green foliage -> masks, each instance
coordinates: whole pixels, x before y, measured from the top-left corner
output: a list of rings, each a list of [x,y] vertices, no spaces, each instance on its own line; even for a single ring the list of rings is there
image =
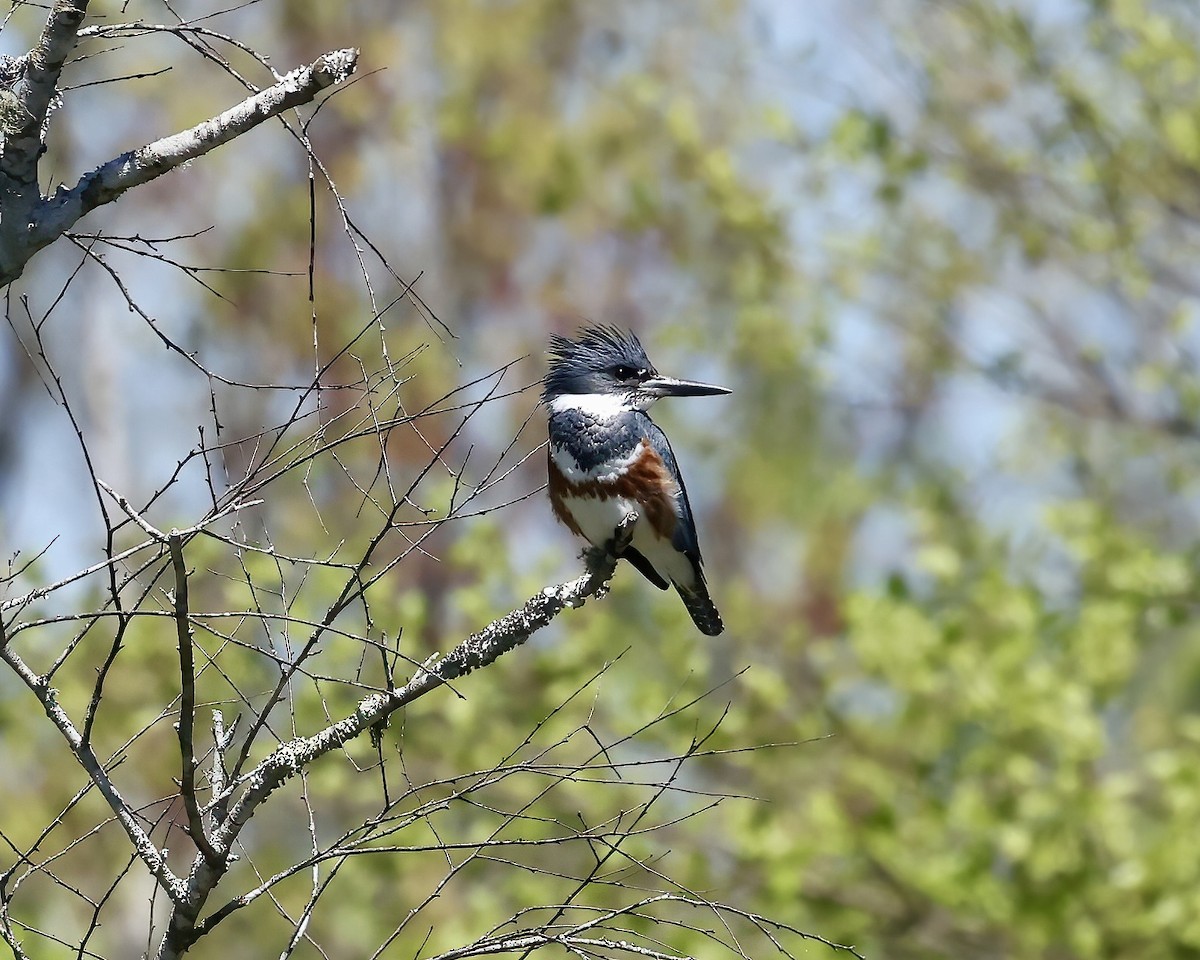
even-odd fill
[[[437,840],[534,839],[631,816],[661,766],[611,784],[575,777],[544,793],[546,770],[526,770],[473,790],[500,757],[595,765],[598,741],[624,762],[671,756],[716,725],[709,752],[686,767],[691,796],[671,796],[628,850],[683,886],[857,947],[874,960],[977,957],[1022,960],[1167,960],[1200,954],[1200,860],[1194,853],[1200,798],[1197,602],[1197,218],[1200,214],[1200,27],[1187,4],[1130,0],[1075,5],[1058,22],[1023,3],[869,4],[903,77],[903,98],[836,93],[837,114],[818,136],[799,133],[791,91],[748,80],[758,49],[740,3],[681,5],[669,32],[639,4],[596,5],[579,2],[454,0],[419,6],[432,53],[430,103],[396,102],[395,137],[429,133],[436,167],[443,285],[431,295],[466,335],[516,313],[522,320],[418,356],[405,399],[416,410],[463,377],[459,361],[498,365],[578,316],[567,274],[606,244],[617,266],[592,278],[606,319],[634,317],[655,355],[708,357],[738,390],[721,408],[661,410],[693,489],[713,590],[730,629],[711,643],[695,634],[679,601],[621,568],[610,597],[567,614],[518,652],[397,716],[382,742],[391,788],[419,785],[401,806],[445,805],[388,839],[406,851],[348,861],[336,909],[314,915],[310,932],[333,955],[368,955],[446,876]],[[538,499],[450,525],[370,591],[371,637],[405,657],[400,675],[574,569],[571,542]],[[474,861],[385,956],[435,955],[533,904],[561,902],[598,856],[586,843]],[[249,273],[217,280],[262,326],[227,323],[236,336],[268,343],[279,369],[310,363],[312,310],[325,348],[364,320],[357,275],[322,262],[319,303]],[[278,557],[249,553],[238,570],[214,543],[195,543],[196,603],[216,612],[257,608],[316,622],[348,575],[330,566],[305,575]],[[148,726],[136,749],[168,752],[177,667],[170,620],[130,631],[121,665],[137,684],[113,686],[103,705],[109,751]],[[377,518],[339,470],[313,471],[264,508],[293,554],[359,556]],[[0,699],[10,777],[0,787],[7,837],[28,845],[41,822],[21,808],[30,781],[47,807],[64,806],[79,786],[19,691]],[[308,200],[265,174],[253,184],[275,213],[243,223],[220,261],[304,269]],[[329,835],[372,814],[381,776],[366,742],[317,764],[305,785]],[[258,697],[279,675],[257,651],[304,644],[304,629],[214,620],[196,643]],[[304,854],[303,810],[293,792],[259,828],[254,867],[266,874]],[[213,948],[249,956],[276,949],[281,922],[264,901],[225,922]],[[335,635],[323,643],[321,670],[380,684],[380,658]],[[81,711],[111,635],[96,630],[61,683],[63,702]],[[387,442],[388,465],[404,478],[451,429],[441,421]],[[348,143],[329,160],[367,206],[393,187]],[[352,711],[357,690],[330,689],[324,703],[299,698],[279,738]],[[277,25],[300,45],[314,43],[336,17],[293,4]],[[652,260],[670,315],[643,317],[636,267]],[[530,412],[526,393],[470,439],[484,447]],[[704,931],[680,926],[660,934],[678,954],[711,956]],[[203,700],[236,709],[234,690],[214,668],[200,677]],[[420,487],[413,502],[444,512],[454,486],[444,476]],[[595,65],[583,51],[606,37],[628,55]],[[395,357],[433,336],[416,322],[398,334]],[[307,875],[279,889],[287,910],[304,908]],[[172,767],[137,784],[149,796],[170,796]],[[345,125],[364,109],[347,95],[324,108]],[[410,27],[389,20],[369,41],[383,49]],[[557,248],[541,261],[528,252],[550,224]],[[346,463],[373,464],[379,447],[346,449]],[[619,889],[590,889],[591,906],[618,903]],[[521,290],[529,256],[543,272]],[[714,794],[736,795],[691,818]],[[541,483],[536,455],[521,480]],[[254,883],[246,864],[229,885]],[[498,810],[528,813],[504,826]]]

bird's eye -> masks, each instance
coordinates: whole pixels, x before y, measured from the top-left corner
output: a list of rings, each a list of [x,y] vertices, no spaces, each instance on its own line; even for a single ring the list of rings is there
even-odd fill
[[[638,378],[639,372],[635,367],[622,364],[613,366],[610,371],[618,380],[629,380]]]

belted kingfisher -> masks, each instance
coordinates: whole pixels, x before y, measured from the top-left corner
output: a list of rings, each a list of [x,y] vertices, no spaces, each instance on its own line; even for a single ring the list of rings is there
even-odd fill
[[[732,392],[724,387],[658,375],[636,336],[604,325],[584,329],[575,339],[554,335],[549,340],[550,365],[543,382],[542,401],[549,407],[548,490],[555,517],[573,532],[599,548],[612,541],[623,519],[635,510],[638,515],[629,542],[619,554],[663,591],[673,584],[699,630],[712,637],[723,632],[722,620],[708,593],[693,517],[685,488],[667,437],[644,411],[660,397],[716,395]]]

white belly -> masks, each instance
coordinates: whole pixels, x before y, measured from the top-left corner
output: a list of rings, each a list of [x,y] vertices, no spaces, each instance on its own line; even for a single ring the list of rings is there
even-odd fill
[[[564,505],[587,540],[595,546],[602,546],[611,539],[620,523],[631,513],[638,512],[639,518],[634,527],[631,543],[664,578],[687,589],[694,585],[694,572],[689,559],[676,550],[670,541],[660,537],[640,512],[638,502],[622,497],[604,498],[567,496]]]

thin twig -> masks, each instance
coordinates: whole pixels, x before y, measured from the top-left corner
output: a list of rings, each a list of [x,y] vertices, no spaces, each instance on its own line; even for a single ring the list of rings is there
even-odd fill
[[[196,792],[196,763],[194,751],[195,679],[192,632],[189,618],[188,577],[184,557],[182,536],[173,529],[168,540],[175,581],[174,606],[181,679],[180,712],[178,724],[178,736],[181,758],[181,792],[187,816],[189,833],[203,856],[212,863],[220,861],[220,854],[212,847],[205,832]]]

